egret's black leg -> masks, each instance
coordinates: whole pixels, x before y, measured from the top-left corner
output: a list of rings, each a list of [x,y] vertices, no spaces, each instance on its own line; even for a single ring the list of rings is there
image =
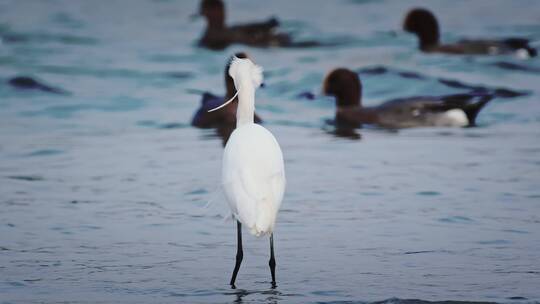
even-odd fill
[[[243,257],[242,241],[241,224],[238,220],[237,223],[237,247],[236,262],[234,270],[231,279],[230,284],[233,289],[236,289],[235,282]]]
[[[270,237],[270,257],[269,264],[271,272],[272,280],[272,288],[276,288],[275,271],[275,267],[276,265],[274,253],[273,236],[273,232]]]

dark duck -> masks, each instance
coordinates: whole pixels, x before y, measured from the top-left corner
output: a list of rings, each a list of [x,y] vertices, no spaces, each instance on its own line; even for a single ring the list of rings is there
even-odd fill
[[[232,59],[235,56],[243,59],[249,57],[244,53],[236,53],[227,63],[224,74],[226,90],[225,96],[218,96],[208,92],[203,93],[200,107],[196,112],[191,122],[192,126],[200,128],[215,128],[218,134],[223,140],[223,144],[225,145],[230,135],[236,126],[236,113],[238,105],[238,99],[237,97],[230,103],[216,111],[208,112],[211,110],[218,107],[235,96],[236,92],[233,79],[228,75],[229,66]],[[254,119],[256,123],[261,123],[262,121],[260,117],[255,113]]]
[[[12,87],[19,90],[25,90],[29,91],[32,90],[39,91],[56,94],[62,94],[64,95],[68,93],[62,89],[51,86],[43,83],[32,77],[28,76],[17,76],[8,79],[7,83]]]
[[[410,11],[405,18],[403,25],[403,29],[408,32],[414,33],[418,37],[420,50],[427,53],[440,53],[470,55],[495,55],[514,54],[521,58],[527,58],[537,56],[537,51],[529,45],[529,40],[522,38],[510,38],[499,40],[489,39],[491,40],[461,40],[451,44],[444,44],[440,43],[439,25],[435,16],[429,10],[422,8],[417,8]]]
[[[391,129],[418,127],[461,127],[474,126],[476,117],[485,104],[492,99],[494,95],[484,94],[459,94],[440,96],[423,96],[394,99],[373,107],[362,107],[362,85],[358,76],[355,72],[342,68],[331,71],[324,80],[323,93],[335,97],[337,110],[335,116],[335,126],[355,128],[360,127],[365,124]]]
[[[204,0],[201,2],[199,15],[203,16],[206,19],[207,27],[202,37],[199,41],[199,46],[215,50],[219,50],[227,48],[230,44],[242,44],[255,47],[302,47],[317,46],[318,43],[309,41],[299,42],[293,42],[289,34],[278,32],[279,22],[276,18],[271,18],[266,21],[232,26],[227,26],[225,22],[225,7],[222,0]]]

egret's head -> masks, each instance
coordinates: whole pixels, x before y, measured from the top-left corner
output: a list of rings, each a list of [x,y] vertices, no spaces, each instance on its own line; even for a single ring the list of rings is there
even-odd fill
[[[233,78],[229,75],[229,71],[232,61],[235,57],[243,59],[249,58],[247,54],[243,52],[239,52],[235,54],[228,60],[228,61],[225,68],[225,73],[224,73],[226,89],[226,94],[227,98],[231,98],[236,92],[236,91]]]
[[[323,83],[323,94],[335,97],[337,106],[343,107],[350,106],[357,106],[361,105],[362,86],[358,74],[345,68],[339,68],[330,72],[326,77]]]
[[[218,110],[224,107],[234,100],[238,95],[241,89],[247,90],[252,89],[254,90],[260,86],[261,86],[263,79],[263,72],[262,67],[256,65],[248,58],[239,58],[236,56],[234,56],[230,63],[228,70],[228,75],[232,78],[236,91],[236,92],[231,98],[221,105],[208,111],[211,112]]]
[[[403,25],[403,28],[405,31],[413,33],[417,35],[420,41],[420,47],[426,47],[439,44],[439,28],[438,23],[434,15],[429,10],[422,8],[415,8],[410,11],[405,18]]]
[[[249,87],[256,88],[260,87],[263,81],[263,68],[255,64],[248,58],[242,58],[234,57],[230,63],[229,72],[230,77],[232,77],[237,91],[241,90],[244,87]]]

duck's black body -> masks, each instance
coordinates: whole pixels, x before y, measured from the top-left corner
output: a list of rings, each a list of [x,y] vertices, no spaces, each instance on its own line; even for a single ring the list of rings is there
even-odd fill
[[[276,33],[275,30],[279,24],[276,19],[271,19],[267,21],[268,22],[231,26],[233,27],[213,28],[207,28],[203,36],[199,42],[199,45],[211,49],[219,50],[227,48],[230,44],[241,44],[258,47],[271,47],[288,46],[292,44],[289,35],[282,33]]]
[[[506,38],[508,39],[496,40],[468,40],[470,39],[461,40],[453,44],[445,44],[433,46],[427,46],[425,49],[426,52],[437,52],[454,54],[473,55],[496,55],[515,54],[516,56],[525,58],[534,57],[537,55],[537,51],[529,45],[529,41],[522,38]]]
[[[454,94],[456,95],[434,96],[425,96],[402,98],[389,101],[368,110],[376,112],[378,119],[378,124],[384,127],[391,128],[430,127],[455,127],[474,126],[476,123],[476,117],[483,106],[493,98],[491,95],[479,94]]]
[[[522,38],[510,38],[498,40],[493,39],[461,40],[452,44],[444,44],[440,43],[439,25],[434,15],[428,10],[421,8],[417,8],[410,11],[406,17],[403,26],[404,30],[416,34],[419,40],[419,47],[423,52],[430,53],[440,53],[470,55],[492,55],[515,54],[520,57],[533,57],[537,55],[537,51],[529,45],[529,40]]]
[[[327,76],[324,83],[324,94],[335,96],[337,108],[335,122],[341,126],[359,127],[365,124],[375,125],[380,127],[394,129],[417,127],[457,127],[474,126],[479,112],[494,96],[490,94],[473,93],[438,96],[425,96],[401,98],[388,101],[378,106],[370,107],[363,107],[361,103],[361,94],[362,88],[360,80],[357,74],[347,69],[336,69]]]
[[[207,22],[207,27],[203,35],[199,41],[199,46],[215,50],[221,50],[226,48],[232,44],[241,44],[256,47],[309,47],[323,45],[313,41],[297,42],[293,41],[289,34],[278,32],[279,22],[276,18],[271,18],[266,21],[239,25],[227,26],[225,22],[225,8],[222,0],[202,0],[200,10],[200,15],[204,16]]]

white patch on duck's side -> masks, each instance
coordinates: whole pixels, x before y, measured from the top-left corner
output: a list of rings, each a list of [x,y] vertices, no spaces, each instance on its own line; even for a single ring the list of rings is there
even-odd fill
[[[437,114],[433,121],[435,126],[446,127],[464,127],[469,125],[469,121],[464,111],[460,109],[452,109],[443,113]]]
[[[518,49],[515,54],[517,58],[522,59],[527,59],[531,58],[531,57],[528,50],[521,48],[522,49]]]
[[[495,46],[489,46],[488,49],[488,54],[491,55],[495,55],[499,54],[500,50],[499,47]]]

